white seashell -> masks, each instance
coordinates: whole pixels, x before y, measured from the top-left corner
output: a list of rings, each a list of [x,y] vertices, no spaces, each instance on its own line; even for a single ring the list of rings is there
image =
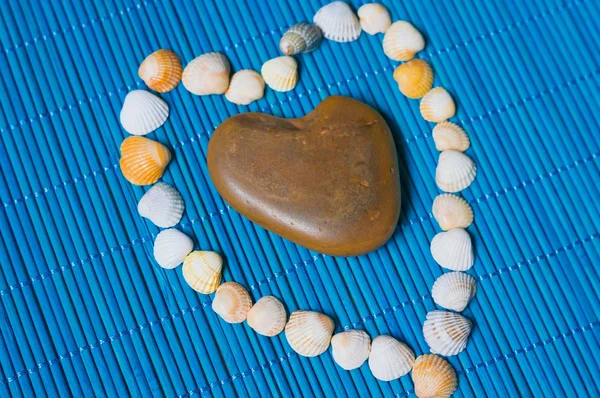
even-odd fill
[[[351,330],[339,333],[333,336],[331,340],[332,354],[335,361],[339,366],[346,370],[351,370],[359,368],[369,357],[371,340],[368,334],[361,330]]]
[[[407,61],[413,58],[417,52],[423,50],[425,46],[425,41],[421,33],[411,24],[405,21],[396,21],[386,31],[383,41],[383,45],[384,53],[390,58],[397,61]]]
[[[472,276],[462,272],[451,272],[442,275],[436,280],[432,288],[432,296],[436,304],[447,309],[459,312],[463,311],[474,296],[476,292],[476,280]]]
[[[433,239],[430,247],[433,258],[442,267],[455,271],[465,271],[471,268],[474,263],[474,258],[471,238],[466,230],[460,228],[456,228],[445,232],[438,233]]]
[[[308,23],[299,23],[289,28],[282,37],[279,44],[281,52],[286,55],[291,55],[310,52],[314,50],[318,47],[322,40],[323,35],[321,29],[316,25]]]
[[[225,93],[226,99],[233,103],[240,105],[247,105],[256,100],[262,98],[264,94],[265,82],[261,75],[252,70],[242,70],[235,73],[232,77],[229,87]]]
[[[445,193],[437,196],[434,201],[432,207],[432,212],[441,229],[446,231],[455,228],[466,228],[472,224],[474,216],[472,208],[464,198],[451,194]]]
[[[455,371],[448,361],[436,355],[430,354],[426,354],[418,357],[414,364],[412,375],[415,393],[418,398],[449,398],[455,391],[458,385],[457,376]]]
[[[125,98],[120,114],[120,120],[123,127],[129,134],[136,135],[145,135],[157,129],[163,125],[169,116],[169,109],[167,103],[155,95],[145,90],[134,90],[129,92]]]
[[[182,269],[182,273],[185,280],[191,288],[198,292],[205,294],[210,294],[216,291],[221,281],[221,274],[223,263],[221,256],[217,253],[210,251],[194,251],[185,258]]]
[[[157,236],[154,243],[154,257],[160,266],[166,269],[173,269],[182,263],[186,257],[193,249],[193,241],[184,233],[176,229],[167,229],[160,232]]]
[[[294,58],[289,56],[282,56],[270,60],[264,63],[261,70],[262,77],[267,85],[273,90],[281,92],[286,92],[292,90],[296,86],[298,79],[297,64]]]
[[[458,192],[469,187],[474,180],[477,172],[476,166],[472,159],[463,153],[452,150],[446,150],[440,153],[436,170],[436,183],[441,190],[447,192]]]
[[[236,282],[228,282],[223,284],[217,289],[212,305],[213,311],[219,315],[225,322],[232,323],[242,323],[246,318],[252,306],[252,300],[245,288]]]
[[[450,149],[463,152],[470,147],[470,141],[464,129],[456,124],[448,121],[445,121],[437,124],[434,128],[432,133],[435,144],[438,151],[442,151]]]
[[[466,348],[468,338],[472,329],[472,324],[468,319],[458,313],[436,310],[428,313],[423,328],[423,332],[425,340],[430,348],[432,353],[447,356],[456,355],[461,352]]]
[[[334,323],[331,318],[321,313],[310,311],[294,311],[291,315],[288,323],[285,328],[286,338],[292,349],[300,355],[308,357],[312,357],[320,355],[328,349],[334,328]]]
[[[372,341],[371,352],[369,358],[369,366],[374,377],[383,381],[389,381],[397,379],[411,371],[415,358],[415,356],[412,350],[405,344],[390,336],[384,335],[379,335]]]
[[[440,123],[454,116],[456,112],[456,106],[450,94],[443,87],[435,87],[423,96],[420,103],[420,111],[423,118],[430,122]]]
[[[377,3],[370,3],[364,5],[359,8],[357,13],[360,20],[360,25],[364,31],[371,35],[375,35],[378,33],[385,33],[391,25],[391,18],[389,13],[385,6]]]
[[[335,1],[324,6],[318,10],[314,17],[313,22],[320,27],[325,38],[337,42],[350,42],[358,39],[361,33],[361,26],[357,17],[348,4],[341,1]]]
[[[285,309],[280,300],[272,296],[264,296],[258,300],[250,310],[247,317],[247,323],[253,330],[262,335],[267,336],[274,336],[280,333],[285,327],[287,318]]]
[[[143,195],[138,204],[138,213],[143,217],[147,218],[157,226],[163,228],[169,228],[174,226],[181,220],[185,207],[183,200],[177,189],[166,183],[160,182],[153,186]]]
[[[194,59],[186,66],[183,72],[182,79],[183,84],[187,90],[196,95],[202,95],[221,94],[225,93],[229,85],[230,65],[226,56],[219,53],[213,52],[203,54]]]

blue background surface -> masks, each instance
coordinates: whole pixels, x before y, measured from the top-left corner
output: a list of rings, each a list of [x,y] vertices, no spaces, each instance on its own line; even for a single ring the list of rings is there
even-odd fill
[[[328,353],[308,360],[293,353],[283,334],[271,339],[256,334],[246,325],[226,325],[210,308],[211,298],[191,291],[177,271],[163,271],[152,259],[152,241],[159,229],[137,215],[136,203],[146,190],[129,184],[118,170],[119,144],[126,135],[117,118],[127,91],[143,87],[136,70],[146,55],[159,48],[172,48],[185,64],[201,53],[217,50],[227,55],[234,69],[255,68],[278,54],[278,39],[291,24],[310,19],[325,1],[114,1],[0,1],[0,202],[0,330],[0,396],[181,396],[200,393],[207,396],[404,396],[413,393],[410,376],[388,383],[375,381],[366,365],[352,372],[340,370]],[[166,125],[148,136],[167,144],[175,155],[163,179],[179,188],[187,207],[180,227],[196,241],[196,248],[218,250],[226,259],[224,279],[244,283],[255,300],[269,293],[281,298],[289,309],[321,310],[336,319],[336,329],[360,327],[371,335],[390,334],[408,343],[418,355],[428,351],[420,328],[427,312],[436,308],[428,292],[442,271],[429,255],[429,242],[439,229],[429,210],[438,191],[434,179],[437,156],[430,133],[433,126],[420,118],[417,101],[403,98],[391,76],[396,64],[382,54],[381,36],[364,35],[349,45],[325,41],[318,51],[299,57],[300,82],[294,91],[283,94],[268,89],[264,98],[246,107],[230,104],[223,96],[195,97],[180,86],[163,96],[172,111]],[[478,278],[478,294],[464,314],[476,324],[466,351],[449,359],[459,374],[458,396],[525,396],[596,397],[600,395],[600,280],[600,176],[598,127],[600,123],[600,3],[595,0],[553,1],[406,0],[385,2],[394,18],[411,21],[427,36],[427,48],[418,55],[433,64],[437,85],[444,85],[457,99],[458,114],[452,119],[464,126],[473,143],[467,152],[479,165],[475,184],[461,193],[474,208],[475,222],[470,228],[478,259],[470,272]],[[303,116],[330,94],[347,95],[372,105],[388,119],[399,149],[404,208],[394,237],[381,249],[359,258],[333,258],[308,251],[259,228],[228,207],[214,190],[206,170],[206,147],[213,129],[229,116],[250,110],[288,117]]]

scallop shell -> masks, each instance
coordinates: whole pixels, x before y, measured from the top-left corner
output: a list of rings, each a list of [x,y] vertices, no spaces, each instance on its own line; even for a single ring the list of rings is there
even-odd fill
[[[424,39],[420,32],[411,24],[405,21],[396,21],[386,31],[383,41],[383,45],[384,53],[390,58],[397,61],[407,61],[412,59],[416,53],[424,49],[425,45]]]
[[[165,101],[150,92],[143,90],[133,90],[126,95],[120,114],[120,120],[123,127],[129,134],[141,136],[149,133],[157,129],[163,125],[169,116],[169,108]]]
[[[474,258],[471,238],[466,230],[460,228],[456,228],[445,232],[438,233],[433,239],[430,246],[431,253],[435,261],[442,267],[455,271],[465,271],[471,268],[474,263]]]
[[[456,373],[448,361],[436,355],[430,354],[426,354],[418,357],[414,364],[412,375],[414,385],[415,393],[419,398],[447,398],[451,396],[457,388],[458,384]]]
[[[442,307],[459,312],[463,311],[474,296],[476,292],[476,281],[472,276],[462,272],[451,272],[442,275],[436,280],[432,288],[432,296],[436,304]]]
[[[247,105],[254,101],[263,97],[264,93],[265,83],[261,75],[252,70],[241,70],[232,76],[229,87],[225,93],[226,99],[233,103],[240,105]]]
[[[336,363],[345,370],[351,370],[359,368],[368,359],[370,351],[371,340],[368,334],[361,330],[351,330],[339,333],[333,336],[331,340],[332,352],[333,357]]]
[[[147,218],[157,226],[163,228],[169,228],[174,226],[181,220],[185,207],[182,197],[176,189],[170,185],[162,182],[153,185],[143,196],[138,203],[138,213],[143,217]]]
[[[456,355],[461,352],[466,348],[467,342],[472,329],[472,324],[468,319],[458,313],[436,310],[428,313],[423,328],[423,332],[425,340],[430,348],[432,353],[447,356],[451,356]]]
[[[259,334],[266,336],[274,336],[282,332],[285,327],[287,318],[285,309],[280,300],[272,296],[264,296],[257,301],[248,313],[247,322],[250,327]]]
[[[398,84],[399,89],[406,97],[414,99],[423,97],[431,88],[433,84],[433,72],[429,64],[425,61],[421,59],[414,59],[398,66],[394,72],[393,76]]]
[[[171,159],[171,155],[167,147],[157,142],[144,137],[134,136],[130,136],[123,141],[120,148],[121,152],[120,164],[121,170],[125,178],[134,185],[140,186],[153,184],[161,178],[167,165]]]
[[[182,232],[176,229],[167,229],[160,232],[156,237],[154,244],[154,256],[157,262],[162,268],[169,269],[173,269],[182,263],[186,257],[193,249],[193,243],[192,239]]]
[[[321,30],[317,25],[308,23],[299,23],[289,28],[281,38],[279,45],[281,52],[286,55],[291,55],[310,52],[314,50],[318,47],[322,40],[323,35]]]
[[[466,228],[472,224],[474,216],[472,208],[471,207],[466,200],[456,195],[445,193],[437,196],[434,201],[432,207],[432,212],[441,229],[445,231],[456,228]]]
[[[436,170],[436,183],[441,190],[447,192],[458,192],[469,187],[474,180],[477,172],[476,166],[472,159],[463,153],[452,150],[446,150],[440,153]]]
[[[470,141],[464,129],[456,124],[448,121],[444,121],[435,126],[432,133],[436,148],[439,151],[449,150],[449,149],[463,152],[470,147]]]
[[[359,8],[357,13],[359,18],[362,29],[370,35],[375,35],[378,33],[385,33],[391,25],[391,18],[389,13],[385,6],[377,3],[370,3],[364,5]]]
[[[147,56],[139,67],[138,72],[139,77],[143,80],[150,89],[163,93],[173,90],[179,83],[182,77],[182,67],[178,56],[170,50],[166,49],[161,49]]]
[[[412,369],[415,358],[413,351],[405,344],[390,336],[384,335],[379,335],[372,341],[371,352],[369,358],[369,366],[374,377],[383,381],[389,381],[397,379],[406,374]]]
[[[217,290],[212,305],[212,310],[216,313],[225,321],[229,323],[241,323],[246,320],[248,313],[252,306],[252,300],[246,289],[236,282],[229,282],[222,284]]]
[[[313,22],[320,27],[325,38],[337,42],[350,42],[358,39],[361,33],[361,26],[357,17],[348,4],[341,1],[335,1],[324,6],[318,10],[314,17]]]
[[[449,93],[443,87],[435,87],[425,94],[420,103],[420,111],[423,118],[430,122],[440,123],[454,116],[456,111],[455,103]]]
[[[218,253],[210,251],[193,251],[184,259],[182,270],[183,277],[190,287],[196,291],[205,294],[210,294],[216,291],[221,281],[221,274],[223,263],[221,256]]]
[[[288,342],[294,351],[303,356],[310,357],[318,356],[327,350],[330,344],[331,338],[334,328],[334,323],[331,318],[323,314],[317,312],[300,310],[291,314],[289,321],[285,328],[286,337]]]
[[[282,56],[270,60],[264,63],[261,70],[262,77],[267,85],[272,89],[279,92],[286,92],[292,90],[296,86],[298,79],[297,64],[294,58],[290,56]]]
[[[230,65],[226,56],[219,53],[213,52],[203,54],[194,59],[188,64],[183,72],[182,81],[185,88],[193,94],[198,95],[202,95],[221,94],[225,93],[230,83],[229,77],[230,73]]]

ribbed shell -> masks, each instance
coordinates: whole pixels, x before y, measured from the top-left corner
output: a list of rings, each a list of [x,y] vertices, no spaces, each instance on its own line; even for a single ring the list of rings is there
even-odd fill
[[[169,269],[173,269],[182,263],[186,257],[193,249],[193,241],[184,233],[176,229],[167,229],[160,232],[155,239],[153,252],[157,262],[162,268]]]
[[[370,351],[371,340],[368,334],[361,330],[349,330],[335,335],[331,338],[332,354],[335,361],[339,366],[346,370],[351,370],[359,368],[368,359]]]
[[[235,73],[232,77],[229,87],[225,93],[226,99],[235,104],[242,105],[247,105],[256,100],[262,98],[264,94],[265,82],[261,75],[252,70],[242,70]]]
[[[415,356],[412,350],[405,344],[390,336],[381,335],[372,340],[371,351],[369,358],[369,367],[374,377],[383,381],[389,381],[397,379],[411,371],[415,358]]]
[[[120,114],[120,120],[123,127],[129,134],[141,136],[149,133],[157,129],[163,125],[169,116],[169,108],[165,101],[150,92],[143,90],[133,90],[126,95]]]
[[[280,300],[273,296],[264,296],[257,301],[248,313],[247,320],[248,325],[256,332],[265,336],[274,336],[282,332],[286,324],[287,318],[286,311]]]
[[[472,244],[470,236],[464,229],[456,228],[445,232],[438,233],[433,239],[431,243],[431,253],[435,261],[442,267],[455,271],[465,271],[471,268],[474,263],[474,258]]]
[[[143,195],[138,204],[138,213],[143,217],[147,218],[157,226],[163,228],[169,228],[174,226],[181,220],[185,207],[183,200],[177,189],[166,183],[160,182],[153,186]]]
[[[179,83],[182,77],[182,67],[178,56],[170,50],[166,49],[161,49],[147,56],[138,69],[138,75],[146,84],[151,89],[162,93],[172,91]]]
[[[393,76],[397,83],[401,92],[409,98],[415,99],[423,97],[431,88],[434,80],[432,69],[427,62],[421,59],[414,59],[398,66],[394,72]]]
[[[322,40],[323,35],[321,30],[317,25],[308,23],[299,23],[289,28],[282,37],[279,44],[281,52],[286,55],[292,55],[311,52],[319,46]]]
[[[425,354],[417,358],[414,364],[412,375],[414,385],[415,393],[419,398],[447,398],[451,396],[457,388],[458,384],[456,373],[450,364],[444,359],[436,355],[430,354]]]
[[[466,200],[453,194],[445,193],[437,196],[434,201],[432,207],[432,212],[434,217],[439,224],[442,230],[448,230],[456,228],[463,228],[465,229],[472,224],[474,216],[473,211],[471,207]]]
[[[449,93],[443,87],[437,87],[432,89],[423,96],[420,105],[420,111],[423,118],[430,122],[440,123],[454,116],[456,111],[455,103]]]
[[[279,92],[286,92],[292,90],[296,86],[298,79],[297,64],[294,58],[290,56],[282,56],[270,60],[264,63],[261,70],[262,77],[267,85],[272,89]]]
[[[357,16],[347,4],[341,1],[335,1],[324,6],[318,10],[314,17],[313,22],[320,27],[325,38],[337,42],[350,42],[358,39],[361,33],[361,26]]]
[[[472,327],[471,322],[466,318],[458,313],[436,310],[428,313],[423,328],[423,332],[425,340],[433,353],[446,356],[451,356],[456,355],[465,349]]]
[[[183,72],[182,82],[185,88],[193,94],[200,95],[224,94],[229,86],[230,64],[226,56],[219,53],[213,52],[203,54],[194,59],[188,64]]]
[[[436,148],[439,151],[449,150],[449,149],[463,152],[468,149],[470,145],[470,140],[463,128],[456,124],[448,121],[444,121],[435,126],[432,133]]]
[[[185,280],[192,289],[203,294],[210,294],[216,291],[220,283],[223,264],[222,258],[218,253],[210,251],[194,251],[185,258],[182,269],[182,273]]]
[[[300,310],[291,314],[289,321],[285,328],[286,337],[288,342],[294,351],[303,356],[310,357],[318,356],[327,350],[330,344],[331,338],[334,328],[334,323],[331,318],[323,314],[317,312]]]
[[[131,183],[139,186],[152,184],[159,180],[162,176],[166,167],[171,159],[171,155],[167,147],[157,142],[144,137],[134,136],[130,136],[123,141],[120,148],[121,152],[120,164],[121,170],[125,178]]]
[[[436,182],[438,186],[442,191],[454,193],[465,189],[470,186],[476,176],[477,169],[475,164],[470,157],[461,152],[450,150],[446,150],[440,153],[436,170]]]
[[[396,61],[407,61],[413,58],[416,53],[424,49],[425,45],[424,39],[420,32],[411,24],[405,21],[396,21],[386,31],[383,41],[383,45],[384,53],[390,58]]]
[[[370,4],[365,4],[359,8],[357,12],[362,29],[367,33],[371,35],[375,35],[379,33],[385,33],[391,25],[391,18],[389,13],[385,6],[377,3],[368,3]]]
[[[460,312],[464,310],[476,293],[476,280],[472,276],[462,272],[451,272],[442,275],[436,280],[432,288],[432,296],[436,304],[444,308],[455,311]]]
[[[248,313],[252,306],[252,300],[246,289],[236,282],[229,282],[222,284],[217,290],[212,305],[213,311],[219,315],[225,322],[232,323],[241,323],[246,320]]]

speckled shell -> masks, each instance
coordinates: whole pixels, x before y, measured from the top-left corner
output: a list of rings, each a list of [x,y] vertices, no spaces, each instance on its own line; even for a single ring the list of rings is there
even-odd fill
[[[182,82],[185,88],[193,94],[200,95],[224,94],[229,86],[230,65],[226,55],[214,52],[200,55],[189,63],[183,72]]]
[[[456,228],[445,232],[438,233],[433,239],[430,247],[433,258],[442,267],[455,271],[465,271],[471,268],[474,263],[474,258],[472,244],[470,236],[464,229]]]
[[[264,296],[257,301],[248,313],[247,322],[250,327],[256,332],[265,336],[274,336],[282,332],[286,324],[287,318],[286,311],[280,300],[273,296]]]
[[[462,272],[451,272],[442,275],[436,280],[432,288],[432,296],[436,304],[444,308],[455,311],[460,312],[464,310],[476,293],[476,281],[472,276]]]
[[[468,319],[458,313],[436,310],[428,313],[423,328],[423,332],[425,340],[430,348],[432,353],[447,356],[451,356],[456,355],[461,352],[466,348],[467,342],[472,329],[472,324]]]
[[[405,344],[390,336],[385,335],[381,335],[373,339],[369,359],[369,366],[373,376],[379,380],[385,381],[389,381],[397,379],[411,371],[415,358],[415,356],[412,350]]]
[[[456,373],[450,364],[444,359],[436,355],[430,354],[426,354],[418,357],[414,364],[412,375],[415,390],[415,394],[420,398],[447,398],[451,396],[457,388],[458,384]]]
[[[121,170],[125,178],[131,183],[139,186],[152,184],[159,180],[162,176],[166,167],[171,159],[171,155],[167,147],[157,142],[144,137],[134,136],[130,136],[123,141],[120,148],[121,152],[120,164]]]
[[[456,124],[448,121],[444,121],[435,126],[432,133],[435,144],[438,151],[442,151],[450,149],[463,152],[470,147],[470,141],[464,129]]]
[[[173,269],[182,263],[186,257],[193,249],[193,241],[184,233],[176,229],[167,229],[160,232],[156,237],[153,250],[156,261],[162,268],[169,269]]]
[[[335,1],[324,6],[318,10],[314,17],[313,22],[320,27],[326,39],[338,42],[350,42],[358,39],[361,33],[361,26],[357,17],[348,4],[341,1]]]
[[[166,49],[161,49],[147,56],[138,69],[138,75],[146,84],[151,89],[162,93],[172,91],[180,82],[182,75],[182,67],[178,56],[170,50]]]
[[[267,85],[272,89],[279,92],[286,92],[292,90],[296,86],[298,79],[297,64],[294,58],[290,56],[282,56],[270,60],[264,63],[261,70],[262,77]]]
[[[262,98],[264,94],[265,82],[261,75],[252,70],[241,70],[233,75],[229,87],[225,93],[226,99],[235,104],[242,105],[247,105],[256,100]]]
[[[436,87],[427,92],[422,99],[420,105],[420,111],[423,118],[430,122],[440,123],[454,116],[456,111],[455,103],[449,93],[443,87]]]
[[[143,90],[133,90],[126,95],[120,114],[120,120],[123,127],[129,134],[136,135],[145,135],[157,129],[163,125],[169,116],[169,108],[165,101],[150,92]]]
[[[389,13],[385,6],[377,3],[368,3],[370,4],[365,4],[359,8],[357,12],[362,29],[367,33],[371,35],[375,35],[378,33],[385,33],[391,25],[391,18]]]
[[[157,226],[163,228],[169,228],[174,226],[181,220],[185,207],[183,200],[177,189],[166,183],[160,182],[153,186],[143,195],[138,204],[138,213],[143,217],[147,218]]]
[[[405,21],[396,21],[386,31],[383,41],[383,45],[384,53],[390,58],[396,61],[407,61],[413,58],[416,53],[424,49],[425,45],[424,39],[420,32],[411,24]]]
[[[210,251],[194,251],[185,258],[182,269],[182,273],[185,280],[191,288],[200,293],[205,294],[210,294],[216,291],[220,283],[223,264],[222,258],[218,253]]]
[[[476,166],[472,159],[463,153],[452,150],[446,150],[440,153],[436,170],[436,182],[438,186],[442,191],[454,193],[460,191],[469,187],[474,180],[477,172]]]
[[[322,40],[323,35],[321,30],[317,25],[308,23],[299,23],[289,28],[281,38],[279,45],[281,52],[286,55],[292,55],[311,52],[319,46]]]
[[[421,59],[413,59],[397,67],[393,76],[397,83],[400,91],[409,98],[415,99],[423,97],[432,87],[434,78],[432,69],[427,62]]]
[[[308,357],[312,357],[317,356],[325,352],[329,347],[334,327],[334,323],[331,318],[321,313],[310,311],[294,311],[291,315],[285,329],[286,338],[292,349],[300,355]]]
[[[445,193],[437,196],[434,201],[432,207],[432,212],[434,217],[439,224],[441,229],[446,231],[455,228],[463,228],[465,229],[472,224],[474,217],[473,210],[466,200],[456,195]]]
[[[361,330],[348,330],[334,335],[331,340],[332,354],[335,361],[339,366],[346,370],[351,370],[359,368],[368,359],[370,351],[371,340],[368,334]]]
[[[232,323],[241,323],[246,320],[248,313],[252,306],[252,300],[246,289],[236,282],[229,282],[222,284],[217,290],[212,305],[213,311],[219,315],[225,322]]]

